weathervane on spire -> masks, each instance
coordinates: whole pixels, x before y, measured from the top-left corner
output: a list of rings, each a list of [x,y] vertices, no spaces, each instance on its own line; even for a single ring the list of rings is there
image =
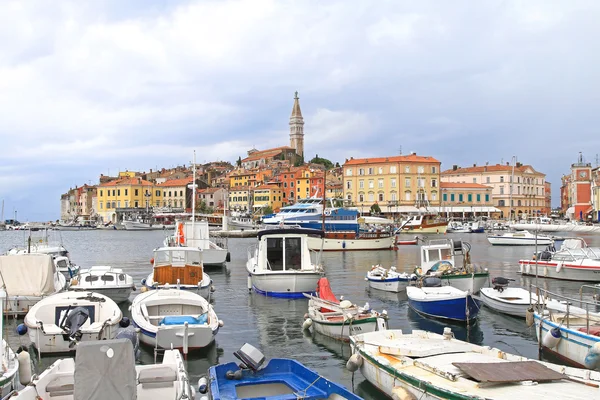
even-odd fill
[[[295,95],[294,99],[299,99],[298,96],[298,91],[295,91]]]

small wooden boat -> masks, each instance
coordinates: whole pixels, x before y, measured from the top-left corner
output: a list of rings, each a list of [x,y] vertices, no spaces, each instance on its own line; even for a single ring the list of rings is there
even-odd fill
[[[375,265],[367,273],[365,278],[368,282],[369,286],[374,289],[392,292],[397,292],[404,291],[406,287],[413,277],[416,279],[416,275],[412,274],[397,272],[396,267],[391,266],[388,270],[379,265]]]
[[[441,219],[438,215],[426,214],[420,214],[409,217],[394,233],[433,233],[442,234],[446,233],[448,222]]]
[[[545,235],[535,235],[527,231],[519,231],[515,232],[506,232],[500,235],[488,235],[487,238],[490,244],[495,245],[518,246],[535,246],[537,242],[537,246],[547,246],[553,244],[554,240],[552,237]]]
[[[117,303],[123,302],[128,300],[130,295],[135,289],[133,278],[129,275],[124,273],[121,269],[108,266],[92,266],[91,268],[81,271],[76,277],[71,279],[70,290],[79,291],[91,291],[102,294],[110,298]]]
[[[317,290],[317,296],[306,294],[305,295],[309,300],[308,307],[308,311],[303,324],[304,329],[309,329],[311,326],[315,332],[340,340],[348,341],[350,336],[354,334],[374,331],[382,329],[387,329],[387,312],[384,310],[381,314],[370,309],[368,303],[363,307],[359,307],[346,300],[340,301],[336,298],[331,289],[327,278],[321,278],[318,283]]]
[[[496,348],[472,344],[455,339],[450,329],[445,327],[443,335],[419,330],[406,334],[399,330],[392,330],[355,335],[351,339],[352,354],[346,366],[351,371],[360,370],[365,378],[388,397],[395,399],[410,399],[437,400],[441,399],[464,400],[486,399],[497,400],[526,399],[530,400],[565,399],[595,399],[600,397],[600,373],[543,362],[507,353]]]
[[[483,288],[481,289],[479,298],[484,305],[498,312],[517,317],[525,318],[527,310],[532,304],[537,302],[537,295],[525,289],[508,287],[508,283],[513,280],[500,277],[496,277],[492,281],[493,288]],[[555,300],[549,300],[549,302],[555,302]]]
[[[415,311],[423,316],[437,318],[446,319],[461,322],[468,322],[476,319],[480,308],[478,302],[469,292],[460,290],[450,286],[438,287],[416,287],[410,286],[406,288],[409,306]]]
[[[292,359],[271,359],[265,367],[261,368],[265,361],[264,355],[251,345],[246,343],[242,348],[233,354],[242,362],[239,366],[234,362],[210,367],[209,371],[210,393],[210,399],[215,400],[259,399],[295,400],[299,399],[312,400],[322,399],[343,400],[361,400],[361,398],[340,385],[331,381]],[[208,387],[200,384],[200,393],[206,394]]]

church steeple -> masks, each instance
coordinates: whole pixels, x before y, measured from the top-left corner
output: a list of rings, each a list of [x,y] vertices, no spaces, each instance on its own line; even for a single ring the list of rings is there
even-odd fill
[[[290,146],[295,149],[296,153],[300,156],[303,156],[303,146],[304,134],[303,130],[304,122],[301,111],[299,103],[298,91],[295,92],[294,102],[289,124],[290,126]]]

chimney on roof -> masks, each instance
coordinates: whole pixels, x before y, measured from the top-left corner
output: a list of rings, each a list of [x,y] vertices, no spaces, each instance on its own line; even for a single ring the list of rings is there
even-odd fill
[[[458,167],[457,165],[453,165],[452,170],[455,171],[459,168]]]
[[[509,162],[506,162],[506,166],[509,166]]]
[[[484,166],[484,172],[487,172],[487,166],[488,165]]]
[[[477,166],[475,162],[473,165],[473,167],[476,167]]]
[[[516,165],[516,167],[521,167],[523,164],[519,162],[517,162]]]
[[[416,157],[417,153],[413,151],[412,150],[411,155],[415,155]]]

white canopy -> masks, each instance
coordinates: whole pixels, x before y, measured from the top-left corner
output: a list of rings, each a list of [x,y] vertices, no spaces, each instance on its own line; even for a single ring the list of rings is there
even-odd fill
[[[366,216],[362,216],[364,217],[360,217],[359,222],[367,224],[393,224],[394,222],[395,221],[386,218],[376,217]]]
[[[46,254],[33,253],[20,255],[0,256],[0,281],[5,288],[8,296],[41,296],[55,293],[54,281],[55,267],[51,256]]]

